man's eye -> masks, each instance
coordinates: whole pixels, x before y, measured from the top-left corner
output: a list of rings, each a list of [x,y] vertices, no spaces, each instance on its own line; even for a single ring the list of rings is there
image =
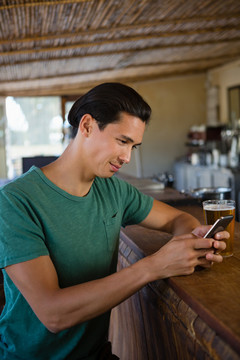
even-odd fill
[[[126,144],[127,142],[127,141],[120,139],[117,140],[122,144]]]
[[[137,146],[135,144],[132,148],[132,150],[137,149]]]

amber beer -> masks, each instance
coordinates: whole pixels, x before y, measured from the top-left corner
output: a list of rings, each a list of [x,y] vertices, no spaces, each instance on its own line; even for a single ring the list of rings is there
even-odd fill
[[[221,251],[221,256],[228,257],[233,255],[234,231],[235,219],[235,201],[233,200],[208,200],[203,202],[203,207],[205,223],[208,225],[212,225],[218,219],[223,216],[229,215],[233,215],[234,217],[233,219],[227,227],[225,230],[229,232],[230,236],[229,238],[224,240],[226,243],[226,248],[222,253]]]

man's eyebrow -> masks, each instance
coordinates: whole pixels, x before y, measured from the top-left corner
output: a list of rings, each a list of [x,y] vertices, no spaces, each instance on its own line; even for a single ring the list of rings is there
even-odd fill
[[[125,135],[121,135],[122,138],[127,141],[131,143],[134,143],[134,140],[131,138]],[[136,143],[138,144],[134,144],[136,145],[140,145],[143,143]]]

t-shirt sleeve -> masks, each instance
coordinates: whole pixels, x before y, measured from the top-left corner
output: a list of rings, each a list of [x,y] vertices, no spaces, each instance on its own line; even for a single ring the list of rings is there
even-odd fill
[[[36,215],[30,205],[27,201],[2,189],[0,192],[0,269],[10,265],[33,259],[40,256],[49,254],[48,250],[44,242],[44,238],[42,229]]]
[[[124,202],[124,208],[122,226],[124,227],[128,225],[138,224],[145,219],[151,210],[153,205],[153,198],[141,192],[130,184],[122,181],[122,198]]]

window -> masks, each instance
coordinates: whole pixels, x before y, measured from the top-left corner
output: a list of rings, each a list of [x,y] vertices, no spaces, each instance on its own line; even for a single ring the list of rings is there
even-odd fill
[[[61,110],[61,97],[6,97],[6,115],[7,119],[6,134],[6,151],[8,174],[9,179],[16,177],[22,173],[22,157],[39,156],[59,156],[62,152],[64,148],[63,143],[63,122]]]

